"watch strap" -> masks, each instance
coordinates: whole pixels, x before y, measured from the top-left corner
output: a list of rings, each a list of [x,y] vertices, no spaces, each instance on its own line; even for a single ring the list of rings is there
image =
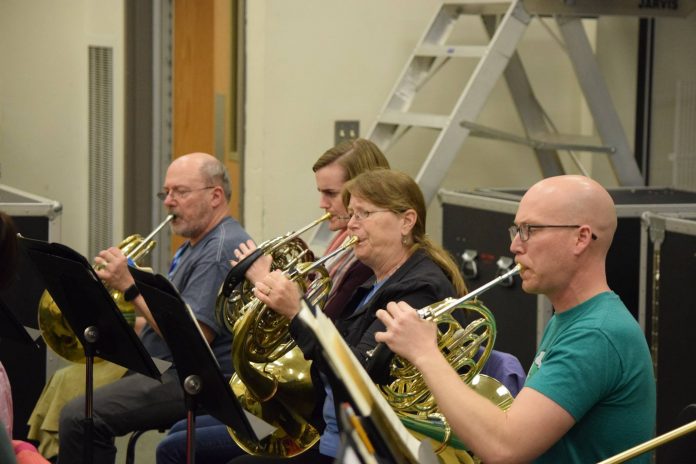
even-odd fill
[[[135,283],[134,283],[124,291],[123,296],[124,294],[124,301],[129,302],[133,300],[139,295],[140,295],[140,292]]]

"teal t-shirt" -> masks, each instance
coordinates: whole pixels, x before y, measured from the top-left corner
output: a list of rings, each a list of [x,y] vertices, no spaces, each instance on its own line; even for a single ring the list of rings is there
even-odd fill
[[[538,391],[558,404],[572,415],[576,422],[566,435],[538,459],[537,463],[590,463],[602,460],[652,438],[654,433],[656,408],[656,391],[651,358],[645,337],[640,327],[617,295],[612,292],[604,292],[567,311],[554,315],[549,322],[530,370],[525,385]],[[647,453],[631,461],[649,463],[651,454]]]

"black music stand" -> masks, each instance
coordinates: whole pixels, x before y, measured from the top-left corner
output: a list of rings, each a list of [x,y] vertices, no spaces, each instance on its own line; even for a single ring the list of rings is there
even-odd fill
[[[187,412],[187,464],[195,464],[195,420],[196,408],[200,404],[208,413],[235,430],[238,434],[247,439],[254,437],[261,439],[273,432],[274,428],[260,419],[245,411],[240,405],[223,375],[208,343],[205,339],[192,313],[170,281],[164,277],[133,268],[129,268],[143,297],[156,321],[161,334],[169,346],[184,393]]]
[[[35,269],[41,276],[48,290],[75,334],[83,346],[86,359],[86,383],[84,428],[85,432],[84,463],[93,463],[93,368],[94,356],[98,356],[114,363],[152,378],[160,380],[160,372],[137,336],[124,318],[116,304],[88,261],[80,254],[68,247],[57,243],[51,243],[19,237],[20,245],[34,264]]]

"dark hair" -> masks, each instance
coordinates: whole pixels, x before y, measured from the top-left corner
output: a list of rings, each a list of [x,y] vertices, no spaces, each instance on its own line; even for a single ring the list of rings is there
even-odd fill
[[[390,168],[389,163],[382,151],[371,141],[359,138],[344,141],[332,148],[326,151],[315,163],[312,168],[314,172],[335,162],[344,168],[346,175],[345,180],[350,180],[363,172],[378,168]]]
[[[16,271],[18,256],[18,250],[17,229],[11,217],[0,210],[0,288],[7,286],[10,282]]]
[[[423,194],[416,182],[409,176],[402,172],[384,169],[377,169],[370,171],[366,171],[346,183],[343,190],[343,202],[347,209],[351,195],[355,195],[368,201],[378,207],[400,214],[412,208],[416,212],[417,218],[411,231],[412,245],[412,251],[421,248],[443,271],[447,275],[454,286],[458,295],[462,296],[467,293],[467,289],[458,267],[449,253],[436,243],[432,242],[426,234],[426,208]]]

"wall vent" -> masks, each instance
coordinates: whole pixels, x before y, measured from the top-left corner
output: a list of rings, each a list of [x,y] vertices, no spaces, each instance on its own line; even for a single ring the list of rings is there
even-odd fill
[[[88,117],[89,131],[89,221],[90,225],[88,242],[89,256],[95,256],[99,251],[114,245],[113,238],[113,131],[113,49],[108,47],[89,46],[89,113]]]
[[[673,186],[679,189],[696,191],[696,129],[696,85],[696,81],[678,81],[676,91],[676,106],[674,140],[673,169]]]

